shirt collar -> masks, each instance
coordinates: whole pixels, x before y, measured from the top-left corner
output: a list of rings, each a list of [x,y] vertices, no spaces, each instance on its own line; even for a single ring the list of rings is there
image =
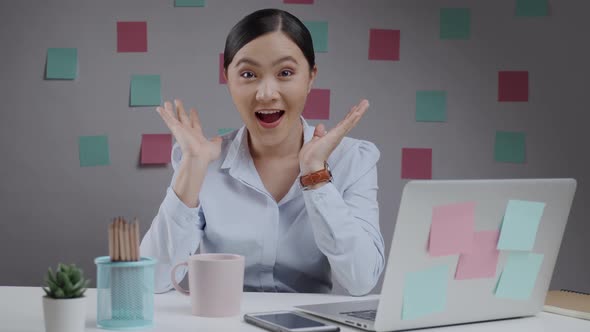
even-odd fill
[[[240,155],[248,156],[251,158],[249,151],[247,135],[248,134],[245,124],[237,132],[235,137],[231,143],[228,150],[227,154],[222,164],[221,169],[228,169],[234,167]],[[300,118],[303,126],[304,138],[304,144],[311,140],[313,138],[313,134],[315,130],[315,127],[308,125],[307,121],[301,115]]]

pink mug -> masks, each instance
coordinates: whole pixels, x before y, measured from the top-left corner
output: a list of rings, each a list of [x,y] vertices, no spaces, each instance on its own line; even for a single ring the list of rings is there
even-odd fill
[[[224,317],[236,315],[240,313],[243,288],[245,261],[243,256],[232,254],[210,253],[212,254],[199,254],[190,256],[187,261],[175,265],[171,272],[172,283],[175,289],[181,293],[190,297],[192,312],[193,315],[208,317]],[[188,270],[189,284],[189,290],[183,289],[175,279],[176,271],[179,266],[187,266]]]

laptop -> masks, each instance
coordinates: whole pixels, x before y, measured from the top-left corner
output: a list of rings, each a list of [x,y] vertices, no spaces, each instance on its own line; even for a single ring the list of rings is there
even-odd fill
[[[542,309],[558,254],[576,187],[575,179],[508,179],[504,180],[421,180],[409,181],[404,187],[383,281],[381,294],[378,299],[296,306],[297,310],[369,331],[391,331],[460,324],[535,315]],[[461,254],[434,255],[431,251],[439,248],[429,247],[429,243],[434,207],[464,206],[476,206],[471,209],[472,234],[482,231],[497,231],[496,238],[502,240],[502,247],[512,250],[497,250],[496,259],[487,260],[488,277],[477,276],[464,272],[473,269],[473,259],[469,266],[466,259],[460,260]],[[488,241],[487,257],[496,250],[499,240]],[[535,212],[523,212],[523,206],[536,208],[538,225],[534,227]],[[460,237],[459,233],[445,232],[447,238]],[[505,227],[502,223],[510,210],[511,216]],[[518,257],[527,259],[525,263],[514,264]],[[421,289],[415,285],[421,281],[425,282]],[[530,247],[513,250],[520,246],[526,246],[528,242]],[[515,223],[529,227],[512,227]],[[518,271],[526,266],[529,272]],[[474,240],[472,249],[479,245]],[[457,268],[461,261],[461,273]],[[479,273],[485,270],[480,266]]]

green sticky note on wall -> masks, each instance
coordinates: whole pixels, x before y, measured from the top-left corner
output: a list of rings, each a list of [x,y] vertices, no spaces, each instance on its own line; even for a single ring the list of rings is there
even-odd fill
[[[234,131],[235,130],[237,129],[233,128],[219,128],[217,131],[218,135],[221,136],[225,135],[226,134]]]
[[[549,7],[548,0],[516,0],[516,16],[525,17],[540,17],[549,15]]]
[[[79,158],[81,167],[93,166],[108,165],[110,164],[108,137],[106,136],[79,136]]]
[[[416,91],[416,121],[423,122],[445,122],[447,118],[446,111],[446,91]]]
[[[533,249],[538,229],[545,207],[545,203],[541,202],[514,200],[509,200],[503,219],[500,231],[500,234],[497,246],[497,250],[516,250],[529,251]]]
[[[495,139],[494,156],[495,161],[511,163],[525,163],[525,132],[513,132],[497,131]]]
[[[328,52],[328,22],[324,21],[306,21],[304,23],[307,28],[310,32],[312,36],[314,51],[317,52]]]
[[[59,79],[72,80],[78,77],[78,54],[76,48],[48,48],[47,52],[46,67],[46,72],[45,79]]]
[[[204,7],[205,5],[205,0],[175,0],[175,7]]]
[[[529,299],[534,288],[539,271],[543,261],[544,255],[530,252],[510,252],[495,289],[495,297],[519,300],[525,300]]]
[[[470,38],[470,8],[440,8],[440,39],[465,40]]]
[[[157,106],[161,104],[161,86],[160,75],[132,75],[131,82],[131,87],[130,106]]]
[[[441,265],[419,271],[406,273],[404,284],[402,312],[402,320],[410,320],[436,313],[445,311],[447,300],[447,292],[449,276],[449,267],[445,265]]]

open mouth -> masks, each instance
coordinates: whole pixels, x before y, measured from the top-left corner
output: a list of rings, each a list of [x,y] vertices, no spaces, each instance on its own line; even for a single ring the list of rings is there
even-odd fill
[[[278,121],[284,115],[285,111],[283,110],[265,110],[263,111],[259,111],[255,112],[257,118],[261,123],[266,124],[272,124]]]

